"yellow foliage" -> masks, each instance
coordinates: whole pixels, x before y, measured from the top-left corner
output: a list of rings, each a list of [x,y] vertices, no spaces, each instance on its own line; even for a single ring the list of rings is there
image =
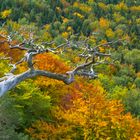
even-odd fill
[[[136,76],[140,78],[140,72],[138,72],[137,71]]]
[[[137,138],[140,136],[140,122],[132,117],[129,113],[124,115],[124,111],[123,106],[119,101],[115,100],[110,100],[106,99],[106,94],[99,81],[95,80],[91,83],[88,83],[82,79],[77,79],[78,82],[74,83],[67,88],[65,88],[66,92],[70,96],[65,96],[68,98],[63,98],[66,100],[66,104],[70,104],[69,105],[66,109],[63,103],[60,107],[57,107],[53,108],[52,113],[55,114],[56,122],[58,123],[50,124],[46,122],[38,121],[31,125],[33,126],[29,128],[28,127],[27,131],[32,137],[41,140],[42,136],[45,139],[50,139],[48,138],[55,139],[83,139],[87,140],[98,139],[121,139],[125,140]]]
[[[72,31],[73,30],[71,26],[68,26],[67,29],[67,31]]]
[[[106,30],[106,35],[107,37],[112,39],[115,35],[111,28],[110,28]]]
[[[102,53],[106,52],[105,51],[105,45],[104,47],[103,45],[99,47],[99,51]],[[106,40],[102,40],[101,39],[100,44],[106,44],[108,42]]]
[[[48,24],[47,24],[43,27],[48,31],[50,29],[50,25]]]
[[[132,41],[131,40],[131,37],[127,34],[126,34],[121,38],[124,39],[128,42]]]
[[[109,27],[109,21],[106,19],[102,17],[101,17],[99,21],[99,24],[101,28],[105,29]]]
[[[35,65],[36,68],[42,70],[50,71],[56,73],[60,73],[64,74],[71,69],[58,57],[58,56],[51,53],[46,53],[44,54],[40,54],[36,56],[34,61],[36,62]],[[52,79],[45,77],[37,77],[37,80],[36,78],[35,83],[41,87],[43,87],[48,88],[49,86],[48,92],[52,93],[51,94],[51,98],[52,96],[54,100],[55,98],[57,103],[57,100],[59,100],[59,96],[66,93],[63,90],[64,83],[63,82]],[[62,92],[62,94],[59,93],[61,88]],[[59,87],[59,91],[58,89]]]
[[[124,32],[122,29],[117,29],[115,32],[116,35],[120,37],[122,37],[122,36]]]
[[[140,18],[138,18],[137,20],[136,18],[136,23],[139,24],[140,24]]]
[[[85,18],[84,17],[84,16],[77,12],[76,12],[72,15],[79,17],[81,19]]]
[[[73,7],[74,7],[78,8],[84,12],[90,12],[91,11],[91,7],[87,5],[77,2],[74,2]]]
[[[68,32],[63,32],[62,35],[63,38],[68,38],[69,35]]]
[[[111,62],[111,58],[110,57],[106,57],[105,60],[109,62]]]
[[[115,21],[118,23],[125,20],[125,16],[124,18],[121,14],[117,13],[114,13],[113,16]]]
[[[115,9],[119,11],[122,10],[127,11],[128,9],[127,5],[123,2],[120,2],[120,3],[116,5]]]
[[[27,131],[32,137],[33,138],[41,140],[51,137],[51,135],[52,135],[56,133],[55,127],[53,125],[49,125],[49,124],[41,120],[36,121],[33,125],[32,123],[32,127],[28,129],[26,129],[26,133]]]
[[[130,7],[130,10],[133,12],[140,12],[140,6],[134,6]]]
[[[12,26],[13,30],[17,30],[21,29],[20,23],[19,25],[18,23],[11,20],[8,20],[7,23]],[[22,29],[23,33],[25,32],[23,31]]]
[[[95,1],[93,0],[88,0],[88,3],[91,4]]]
[[[17,66],[17,71],[18,73],[22,73],[28,70],[28,67],[26,62],[25,62],[21,63],[21,64]]]
[[[103,4],[105,3],[99,2],[98,5],[101,9],[106,10],[107,10],[107,5]]]
[[[107,41],[103,39],[103,40],[100,41],[100,44],[104,44],[108,42]]]
[[[61,12],[61,8],[60,7],[56,7],[57,12]]]
[[[67,23],[68,21],[68,19],[63,17],[62,16],[63,22],[63,23]]]
[[[6,18],[11,14],[12,10],[10,9],[6,10],[5,9],[2,13],[1,11],[1,16],[4,20]]]
[[[42,40],[46,40],[46,37],[48,42],[52,40],[51,34],[48,32],[44,32],[41,38]]]
[[[99,51],[103,53],[105,52],[105,48],[101,47],[99,47]]]
[[[79,62],[81,58],[78,56],[76,57],[74,57],[74,63],[78,63]]]
[[[58,140],[56,139],[61,140],[72,140],[71,137],[75,136],[75,133],[73,132],[71,132],[71,130],[68,125],[61,125],[61,126],[57,124],[56,126],[52,125],[54,124],[48,123],[42,120],[39,120],[37,121],[31,125],[33,126],[27,129],[26,128],[26,132],[30,134],[33,139],[42,140]],[[70,135],[68,134],[69,132],[70,134]]]
[[[125,139],[126,136],[126,140],[127,139],[135,137],[135,135],[137,135],[136,138],[139,135],[140,131],[139,132],[140,124],[136,120],[132,119],[131,115],[130,114],[122,115],[123,109],[122,105],[117,101],[114,100],[114,101],[107,102],[101,97],[99,95],[92,97],[92,95],[90,95],[90,97],[86,99],[78,99],[72,102],[74,103],[73,107],[69,110],[62,114],[62,117],[73,124],[81,126],[82,129],[83,127],[84,135],[84,139],[92,139],[92,135],[93,133],[96,139],[100,138],[105,139],[107,139],[109,137],[112,139],[116,139],[114,138],[121,139]],[[137,123],[137,125],[134,124]],[[135,129],[135,133],[134,131]]]

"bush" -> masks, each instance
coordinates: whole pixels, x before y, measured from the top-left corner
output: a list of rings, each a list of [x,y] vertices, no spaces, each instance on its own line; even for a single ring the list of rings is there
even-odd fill
[[[137,88],[140,88],[140,77],[137,77],[134,82],[135,83]]]

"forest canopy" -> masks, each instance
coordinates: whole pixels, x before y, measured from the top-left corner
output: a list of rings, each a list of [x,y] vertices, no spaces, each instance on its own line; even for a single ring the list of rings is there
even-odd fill
[[[140,4],[139,0],[132,1],[128,0],[123,1],[119,0],[54,0],[0,0],[0,97],[0,140],[19,140],[88,140],[135,140],[140,139],[140,48]]]

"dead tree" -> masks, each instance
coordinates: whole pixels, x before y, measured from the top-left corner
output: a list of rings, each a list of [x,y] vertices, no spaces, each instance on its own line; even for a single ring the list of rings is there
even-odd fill
[[[4,77],[0,78],[0,96],[4,95],[6,92],[13,88],[22,81],[23,81],[28,78],[31,78],[37,76],[45,76],[54,79],[62,81],[66,84],[71,84],[74,80],[75,75],[87,76],[91,78],[93,78],[97,77],[97,75],[94,70],[94,67],[100,64],[107,63],[104,59],[100,59],[102,58],[111,56],[111,54],[109,53],[103,52],[105,53],[100,52],[99,47],[102,46],[107,46],[111,44],[113,44],[120,41],[120,40],[109,42],[95,46],[91,46],[88,42],[88,38],[84,40],[75,41],[67,39],[65,39],[65,43],[64,43],[53,48],[50,46],[55,43],[54,41],[50,42],[45,42],[37,43],[33,37],[33,33],[30,33],[30,35],[28,39],[24,38],[22,42],[15,45],[12,45],[13,40],[12,35],[6,35],[0,34],[0,36],[4,39],[0,43],[8,43],[10,49],[18,49],[26,51],[26,52],[23,58],[19,61],[14,64],[12,64],[12,68],[10,72],[6,74],[5,75]],[[41,53],[49,52],[56,53],[60,53],[58,52],[64,53],[67,48],[72,48],[70,47],[74,46],[79,49],[80,47],[81,51],[80,55],[78,56],[85,60],[84,61],[83,63],[77,66],[73,69],[65,74],[52,73],[52,72],[35,69],[33,59],[34,56]],[[23,62],[26,62],[28,65],[28,70],[22,73],[15,75],[14,73],[18,65]],[[31,47],[26,48],[27,45]]]

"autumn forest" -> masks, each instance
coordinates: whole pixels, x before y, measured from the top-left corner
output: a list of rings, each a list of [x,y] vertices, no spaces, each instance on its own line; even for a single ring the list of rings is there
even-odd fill
[[[0,0],[0,140],[140,140],[140,0]]]

